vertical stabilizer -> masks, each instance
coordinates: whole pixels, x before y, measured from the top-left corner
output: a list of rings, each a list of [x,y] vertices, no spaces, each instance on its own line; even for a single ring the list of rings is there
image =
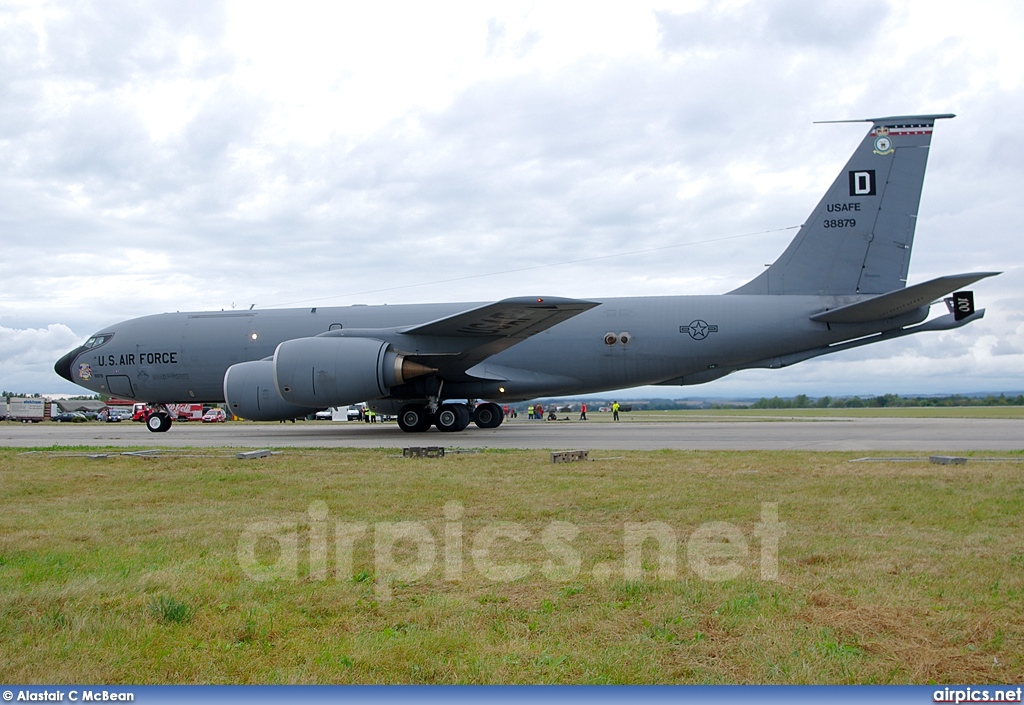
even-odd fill
[[[872,123],[872,127],[820,202],[781,256],[756,278],[730,293],[735,294],[800,294],[819,295],[880,294],[905,287],[931,136],[935,119],[955,117],[944,114],[878,118],[859,121]]]

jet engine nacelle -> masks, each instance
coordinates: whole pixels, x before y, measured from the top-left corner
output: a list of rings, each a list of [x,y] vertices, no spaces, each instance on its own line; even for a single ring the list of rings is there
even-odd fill
[[[273,360],[260,360],[235,364],[228,368],[223,381],[224,396],[233,415],[249,420],[260,421],[270,421],[303,417],[315,410],[308,407],[289,403],[280,397],[274,383]]]
[[[387,396],[390,388],[404,383],[407,379],[434,371],[392,350],[387,342],[371,338],[341,337],[315,337],[289,340],[282,343],[276,349],[273,360],[276,389],[282,398],[289,403],[318,408],[342,406]]]

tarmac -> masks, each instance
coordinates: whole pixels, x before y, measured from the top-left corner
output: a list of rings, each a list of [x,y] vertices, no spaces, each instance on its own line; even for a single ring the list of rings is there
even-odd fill
[[[414,446],[441,446],[456,448],[651,450],[666,449],[718,450],[899,451],[959,452],[972,451],[1008,451],[1024,449],[1024,419],[896,418],[848,418],[711,420],[707,420],[594,422],[509,420],[497,429],[480,429],[472,425],[462,433],[442,433],[434,429],[418,434],[405,434],[393,423],[368,424],[359,422],[304,421],[286,424],[234,422],[215,424],[175,423],[167,433],[150,433],[142,423],[0,423],[0,447],[45,448],[56,446],[158,448],[208,447],[265,448],[300,447],[400,448]]]

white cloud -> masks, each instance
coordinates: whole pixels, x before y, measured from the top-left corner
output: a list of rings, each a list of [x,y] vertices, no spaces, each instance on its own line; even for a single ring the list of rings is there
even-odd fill
[[[776,373],[765,384],[857,384],[875,361],[880,383],[930,387],[956,359],[961,378],[996,385],[1018,361],[1021,257],[1015,228],[1023,219],[1024,139],[1016,128],[1022,106],[1024,12],[1015,3],[990,3],[973,12],[914,1],[826,4],[745,2],[630,5],[595,13],[590,5],[500,3],[355,5],[330,3],[111,4],[33,3],[6,8],[0,18],[0,208],[6,269],[0,300],[0,324],[19,331],[70,325],[82,338],[112,321],[153,312],[317,301],[326,303],[482,300],[532,292],[576,296],[718,293],[742,284],[778,255],[832,178],[862,134],[864,125],[811,125],[813,120],[921,112],[960,112],[936,129],[911,272],[913,282],[956,271],[1008,269],[1008,275],[976,285],[980,305],[989,306],[987,319],[955,333],[866,348]],[[716,382],[708,391],[761,385],[760,372]],[[53,360],[41,357],[24,374],[48,375]]]
[[[32,393],[36,392],[80,389],[58,377],[53,371],[53,362],[82,341],[67,325],[51,324],[44,328],[14,329],[0,326],[0,389],[11,392]]]

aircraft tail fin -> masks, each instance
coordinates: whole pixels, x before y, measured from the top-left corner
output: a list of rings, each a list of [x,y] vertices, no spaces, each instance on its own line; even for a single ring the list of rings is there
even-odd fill
[[[871,128],[827,192],[781,256],[756,278],[729,293],[734,294],[799,294],[822,295],[881,294],[905,287],[932,131],[936,119],[955,117],[951,114],[883,117],[856,121],[873,123]]]

